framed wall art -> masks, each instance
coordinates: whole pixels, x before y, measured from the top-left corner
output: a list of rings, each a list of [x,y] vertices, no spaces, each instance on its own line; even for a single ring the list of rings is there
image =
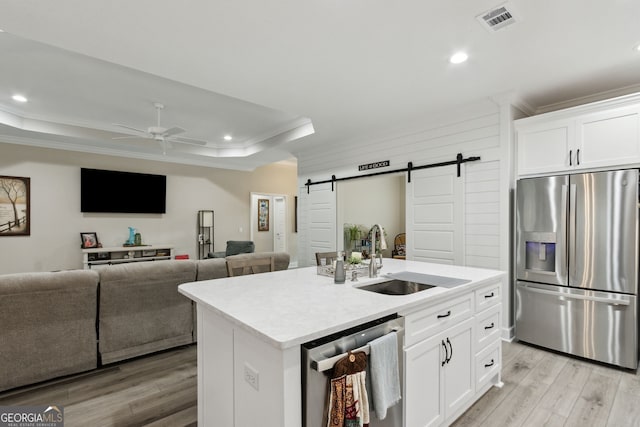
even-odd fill
[[[0,236],[9,236],[30,235],[30,178],[22,177],[4,176],[0,176]]]
[[[258,231],[269,231],[269,199],[258,199]]]

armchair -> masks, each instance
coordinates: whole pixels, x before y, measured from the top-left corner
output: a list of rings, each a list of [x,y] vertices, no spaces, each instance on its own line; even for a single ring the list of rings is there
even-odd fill
[[[224,258],[227,256],[235,255],[243,253],[253,253],[255,250],[255,245],[253,241],[227,241],[226,251],[214,252],[209,252],[208,258]]]

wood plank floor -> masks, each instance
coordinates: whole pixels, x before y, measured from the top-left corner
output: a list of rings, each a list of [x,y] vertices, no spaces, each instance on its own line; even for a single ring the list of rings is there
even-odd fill
[[[18,389],[0,394],[0,406],[18,406],[58,404],[64,406],[65,427],[112,426],[197,426],[197,391],[196,346],[192,345],[114,365],[87,373],[45,383],[38,386]]]
[[[622,370],[573,358],[519,343],[503,343],[503,365],[502,378],[504,385],[502,389],[492,388],[473,406],[454,423],[454,427],[473,426],[493,427],[522,426],[528,427],[555,426],[611,427],[640,426],[640,378],[636,371]]]
[[[456,421],[455,427],[474,426],[499,427],[581,426],[598,427],[640,426],[640,378],[636,373],[587,362],[518,343],[503,343],[503,389],[492,388],[481,399]],[[195,426],[197,421],[196,346],[190,346],[114,365],[92,372],[0,394],[0,406],[37,405],[61,404],[65,408],[65,427],[84,426]]]

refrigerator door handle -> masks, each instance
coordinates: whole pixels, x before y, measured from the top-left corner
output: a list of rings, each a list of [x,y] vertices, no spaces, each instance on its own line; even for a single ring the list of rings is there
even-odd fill
[[[600,297],[595,297],[583,295],[575,294],[564,293],[552,291],[531,287],[525,285],[524,288],[528,291],[534,293],[553,295],[559,297],[569,299],[575,299],[595,302],[606,303],[611,305],[615,305],[626,306],[630,305],[630,301],[627,299],[616,299]]]
[[[568,237],[567,233],[568,219],[568,185],[564,184],[561,187],[561,205],[560,222],[564,225],[558,227],[558,247],[561,250],[556,254],[558,257],[556,261],[556,270],[558,277],[562,278],[559,284],[569,284],[565,283],[568,274],[567,269],[568,262],[567,258],[568,254],[567,247],[567,241]]]
[[[574,284],[576,279],[576,225],[577,217],[576,213],[577,193],[577,188],[576,184],[571,184],[569,194],[569,231],[570,241],[568,242],[569,252],[569,285]]]

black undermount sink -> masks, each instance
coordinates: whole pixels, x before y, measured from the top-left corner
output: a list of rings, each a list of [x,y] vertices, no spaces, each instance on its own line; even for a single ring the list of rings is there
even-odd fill
[[[393,279],[388,281],[372,284],[356,288],[359,289],[382,294],[391,295],[406,295],[411,294],[435,287],[432,285],[419,283],[403,280]]]

